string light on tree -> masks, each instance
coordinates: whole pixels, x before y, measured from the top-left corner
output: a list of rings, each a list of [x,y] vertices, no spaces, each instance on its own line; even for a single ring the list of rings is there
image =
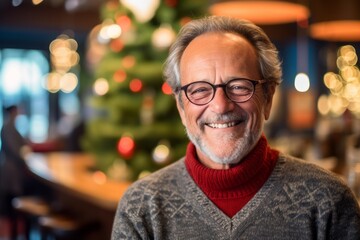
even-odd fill
[[[110,49],[114,52],[119,52],[124,48],[124,44],[122,40],[118,38],[119,39],[113,39],[110,43]]]
[[[116,22],[121,28],[123,32],[124,32],[128,31],[131,27],[132,21],[131,23],[131,19],[127,16],[125,15],[121,15],[116,17]]]
[[[153,91],[146,91],[140,112],[140,120],[142,125],[149,125],[153,123],[154,119],[154,95],[155,95]]]
[[[132,157],[134,153],[135,147],[135,142],[132,137],[125,135],[119,139],[117,146],[117,149],[119,154],[126,159],[128,159]]]
[[[99,42],[103,43],[107,43],[110,42],[111,39],[115,39],[120,37],[122,32],[122,28],[111,19],[107,19],[102,22],[100,32],[99,30],[98,36]]]
[[[129,86],[129,87],[131,91],[137,93],[135,92],[140,92],[142,90],[143,86],[143,84],[141,80],[136,78],[132,80],[131,79]]]
[[[167,162],[169,160],[170,154],[170,147],[168,141],[163,140],[157,145],[153,151],[153,152],[152,156],[154,161],[159,164],[163,164]]]
[[[122,60],[122,65],[123,67],[128,69],[133,67],[136,63],[136,61],[135,57],[131,55],[129,55],[125,56]]]
[[[126,72],[124,70],[120,69],[121,70],[118,70],[115,72],[113,77],[115,81],[119,83],[124,82],[127,76]]]
[[[165,81],[162,85],[162,92],[167,95],[171,95],[172,94],[172,90],[168,83],[166,82]]]
[[[134,16],[135,15],[136,20],[143,23],[149,21],[154,15],[160,4],[160,0],[120,0],[121,3],[133,12]]]
[[[164,49],[169,47],[174,41],[176,37],[176,34],[169,24],[164,24],[154,31],[153,35],[152,36],[152,42],[153,46],[160,49]]]
[[[109,86],[108,81],[104,78],[100,78],[96,80],[93,86],[93,89],[94,93],[100,96],[102,96],[106,94],[109,90]]]

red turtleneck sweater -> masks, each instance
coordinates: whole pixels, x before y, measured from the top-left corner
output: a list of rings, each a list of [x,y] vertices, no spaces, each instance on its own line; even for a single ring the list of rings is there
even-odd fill
[[[190,142],[187,149],[185,164],[190,175],[201,189],[214,204],[228,216],[232,217],[245,206],[248,201],[252,198],[263,185],[269,177],[274,168],[278,158],[279,152],[270,148],[264,135],[262,136],[257,144],[254,148],[240,163],[229,169],[224,170],[210,169],[200,163],[197,156],[195,146]]]

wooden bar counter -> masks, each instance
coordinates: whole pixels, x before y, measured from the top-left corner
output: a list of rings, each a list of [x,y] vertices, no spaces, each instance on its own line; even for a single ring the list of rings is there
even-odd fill
[[[47,185],[54,191],[57,201],[67,209],[84,219],[91,221],[95,221],[99,223],[99,228],[94,235],[93,239],[110,239],[113,220],[117,205],[124,192],[130,184],[129,182],[119,182],[108,179],[100,172],[90,170],[94,168],[94,159],[90,154],[77,153],[53,152],[51,153],[32,153],[26,156],[26,163],[31,173],[42,183]]]

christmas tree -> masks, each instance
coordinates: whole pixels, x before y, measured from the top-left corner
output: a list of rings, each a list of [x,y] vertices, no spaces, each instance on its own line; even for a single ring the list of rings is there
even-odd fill
[[[168,50],[181,26],[192,19],[206,15],[208,0],[121,0],[114,2],[109,2],[104,5],[101,11],[102,22],[96,33],[97,40],[106,47],[106,52],[95,66],[93,88],[95,93],[90,99],[90,105],[93,110],[94,114],[86,124],[86,131],[82,142],[84,149],[95,156],[97,168],[112,178],[123,180],[134,180],[146,174],[154,171],[177,160],[185,154],[186,146],[188,142],[184,128],[181,123],[170,88],[162,79],[162,66],[168,54]]]

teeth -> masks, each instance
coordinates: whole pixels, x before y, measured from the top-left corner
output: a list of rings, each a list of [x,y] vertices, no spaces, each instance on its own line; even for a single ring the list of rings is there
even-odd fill
[[[235,126],[235,122],[231,122],[222,124],[212,123],[209,124],[207,125],[213,128],[225,128]]]

